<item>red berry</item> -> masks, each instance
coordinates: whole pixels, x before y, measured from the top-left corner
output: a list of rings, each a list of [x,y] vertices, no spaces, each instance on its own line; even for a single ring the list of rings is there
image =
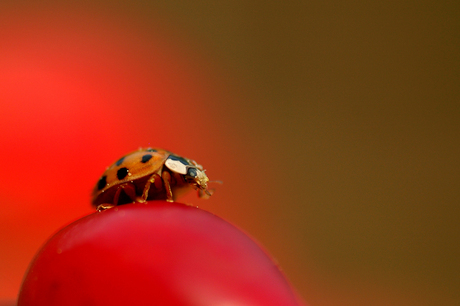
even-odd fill
[[[303,305],[282,273],[266,253],[250,238],[234,226],[210,213],[190,206],[162,201],[156,201],[145,204],[131,204],[119,206],[102,212],[89,215],[67,226],[52,237],[42,248],[32,263],[22,285],[18,306],[33,305],[235,305]]]

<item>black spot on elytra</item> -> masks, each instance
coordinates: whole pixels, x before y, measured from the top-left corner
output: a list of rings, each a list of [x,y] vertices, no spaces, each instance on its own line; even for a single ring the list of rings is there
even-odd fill
[[[106,176],[102,176],[98,182],[97,184],[97,188],[98,190],[102,190],[107,184],[106,180],[107,178]]]
[[[124,157],[120,158],[116,163],[115,162],[116,166],[120,166],[125,158],[126,157]]]
[[[141,162],[144,163],[148,162],[152,157],[152,155],[150,154],[146,154],[142,156],[142,158]]]
[[[129,172],[128,168],[124,167],[122,168],[120,168],[117,172],[117,178],[120,180],[124,179],[128,174]]]

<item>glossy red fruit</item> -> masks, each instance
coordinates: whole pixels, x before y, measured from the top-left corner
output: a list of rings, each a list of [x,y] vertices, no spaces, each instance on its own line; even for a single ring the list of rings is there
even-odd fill
[[[18,302],[18,306],[33,305],[236,305],[304,305],[297,297],[287,280],[267,254],[250,238],[234,226],[210,213],[190,206],[162,201],[153,201],[146,204],[128,204],[87,216],[67,226],[52,237],[42,248],[32,263],[22,285]]]

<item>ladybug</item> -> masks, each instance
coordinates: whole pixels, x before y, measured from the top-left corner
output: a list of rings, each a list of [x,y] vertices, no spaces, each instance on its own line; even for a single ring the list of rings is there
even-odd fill
[[[157,148],[141,148],[138,150],[130,153],[124,156],[108,167],[99,180],[92,193],[92,205],[96,207],[98,211],[104,210],[118,205],[137,202],[142,203],[148,200],[159,199],[163,199],[172,202],[180,195],[192,189],[198,190],[199,197],[211,196],[211,192],[207,188],[207,184],[209,180],[202,167],[194,161],[177,155],[165,150]]]

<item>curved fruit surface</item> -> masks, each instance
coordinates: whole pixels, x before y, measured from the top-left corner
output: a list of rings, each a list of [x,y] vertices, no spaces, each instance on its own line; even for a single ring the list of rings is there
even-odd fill
[[[67,226],[52,237],[42,248],[32,263],[25,277],[19,296],[18,305],[183,305],[304,305],[273,261],[252,239],[231,224],[212,214],[194,207],[162,201],[153,201],[146,204],[131,204],[119,206],[102,212],[89,215]]]

